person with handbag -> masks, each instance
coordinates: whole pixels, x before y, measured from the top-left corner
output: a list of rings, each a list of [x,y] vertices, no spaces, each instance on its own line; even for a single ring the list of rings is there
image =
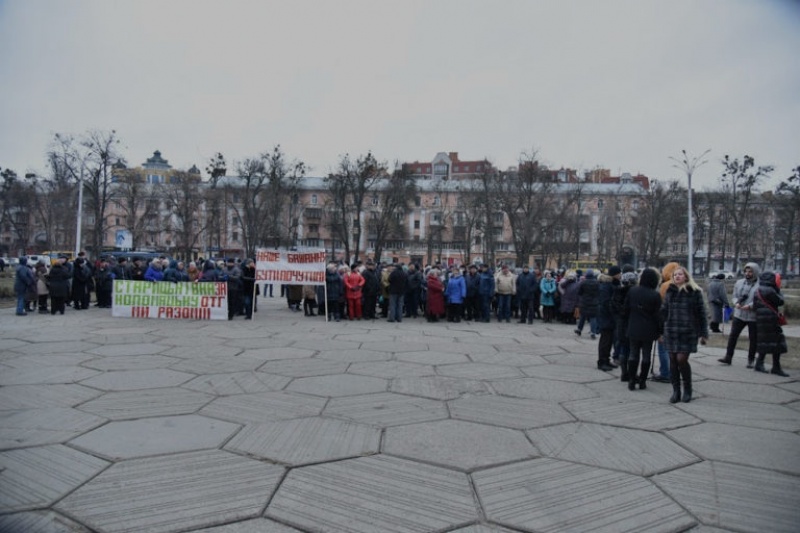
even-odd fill
[[[790,377],[782,369],[780,365],[780,356],[788,351],[786,340],[781,327],[786,322],[782,315],[777,309],[785,303],[774,273],[768,271],[760,274],[758,287],[753,303],[753,308],[756,314],[757,340],[756,350],[758,354],[754,370],[760,372],[765,372],[764,363],[767,354],[772,353],[772,366],[770,373],[783,377]]]

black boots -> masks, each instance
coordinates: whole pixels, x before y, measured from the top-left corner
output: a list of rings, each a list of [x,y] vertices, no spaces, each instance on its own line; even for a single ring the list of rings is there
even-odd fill
[[[628,387],[628,390],[633,391],[637,382],[637,377],[638,361],[629,360],[627,363]]]
[[[754,367],[754,362],[755,358],[748,355],[748,361],[746,367],[746,368],[751,369],[755,368]]]
[[[682,401],[681,400],[680,375],[676,366],[671,358],[670,363],[670,379],[673,389],[673,393],[668,401],[672,404]]]
[[[639,376],[639,389],[642,390],[646,389],[646,382],[651,364],[643,363],[641,368],[641,372]]]
[[[683,388],[682,401],[685,403],[689,403],[692,399],[692,376],[691,367],[687,360],[687,362],[679,367],[680,375],[683,380]]]
[[[719,323],[715,322],[710,322],[709,327],[710,325],[710,331],[713,332],[717,333],[721,333],[721,332],[719,328]]]
[[[764,366],[764,362],[766,355],[767,354],[759,354],[757,360],[756,359],[754,370],[757,372],[765,373],[767,372]]]
[[[780,354],[773,354],[773,364],[770,373],[783,377],[789,377],[789,375],[782,370],[780,364]]]
[[[722,363],[726,365],[731,365],[732,359],[732,355],[727,355],[723,358],[718,359],[718,362]]]

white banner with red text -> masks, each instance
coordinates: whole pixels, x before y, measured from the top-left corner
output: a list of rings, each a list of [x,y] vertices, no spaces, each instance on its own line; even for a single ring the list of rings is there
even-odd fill
[[[228,316],[227,293],[227,284],[223,282],[200,282],[196,283],[184,282],[163,282],[115,280],[113,288],[112,317],[199,320],[226,320]]]
[[[256,282],[283,285],[325,285],[326,252],[322,251],[299,252],[295,251],[283,251],[267,249],[258,249],[256,253]]]

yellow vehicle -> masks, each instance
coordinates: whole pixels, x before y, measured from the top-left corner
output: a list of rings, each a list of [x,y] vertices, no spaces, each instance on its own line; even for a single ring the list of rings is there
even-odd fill
[[[611,265],[597,262],[598,261],[571,261],[567,263],[570,270],[580,270],[585,272],[589,269],[598,270],[596,271],[606,272]]]
[[[41,256],[49,257],[51,264],[61,255],[67,256],[69,262],[74,259],[74,251],[44,251]]]

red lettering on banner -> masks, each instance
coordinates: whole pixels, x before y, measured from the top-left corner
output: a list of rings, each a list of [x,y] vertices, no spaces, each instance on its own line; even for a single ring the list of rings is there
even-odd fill
[[[149,307],[131,307],[131,317],[140,318],[149,318]]]
[[[256,254],[256,262],[280,262],[280,252],[258,251]]]
[[[216,286],[216,295],[219,296],[227,296],[227,284],[225,283],[217,283]]]

